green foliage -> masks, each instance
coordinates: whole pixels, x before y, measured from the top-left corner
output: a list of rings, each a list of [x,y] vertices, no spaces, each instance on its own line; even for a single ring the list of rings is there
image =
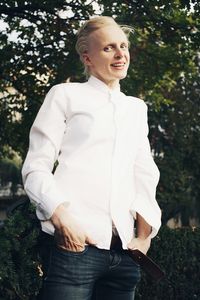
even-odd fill
[[[27,147],[29,130],[35,116],[45,96],[51,85],[65,81],[69,77],[75,76],[80,68],[78,56],[73,52],[75,40],[75,33],[79,25],[80,20],[83,20],[93,13],[92,5],[86,5],[84,1],[72,1],[58,0],[49,1],[21,0],[15,1],[10,0],[6,1],[0,1],[0,9],[1,19],[5,25],[5,29],[0,31],[0,54],[1,58],[0,75],[1,79],[0,84],[0,92],[4,93],[0,103],[0,155],[3,150],[3,146],[8,145],[25,156]]]
[[[34,209],[27,200],[12,211],[3,228],[0,228],[0,300],[36,300],[37,295],[41,286],[42,280],[40,269],[41,265],[41,257],[39,253],[42,253],[39,242],[39,236],[40,226],[34,214]],[[166,277],[157,284],[151,281],[149,276],[142,272],[142,280],[138,286],[136,300],[156,300],[160,299],[165,300],[192,300],[199,299],[200,295],[200,265],[199,256],[200,228],[185,228],[172,230],[164,226],[153,240],[151,248],[148,255],[155,260],[166,273]]]
[[[154,140],[154,147],[156,155],[156,160],[159,166],[161,173],[161,178],[158,191],[158,196],[163,208],[163,219],[165,222],[176,214],[181,212],[183,225],[189,225],[188,221],[190,217],[194,217],[199,218],[200,206],[199,200],[200,188],[199,182],[200,154],[200,145],[199,110],[200,106],[199,101],[199,87],[197,87],[197,77],[190,79],[187,78],[177,81],[177,87],[171,93],[172,105],[168,106],[162,104],[160,110],[152,116],[157,127],[152,129],[152,140]]]
[[[21,162],[19,158],[15,155],[13,154],[10,158],[6,157],[0,160],[0,187],[3,186],[4,186],[9,183],[11,183],[11,188],[12,196],[14,197],[17,190],[17,186],[20,182],[21,184],[21,173],[20,168]]]
[[[5,222],[4,226],[0,228],[0,300],[28,300],[35,299],[33,296],[37,294],[41,284],[40,269],[39,271],[40,259],[38,252],[37,240],[40,228],[40,226],[35,216],[34,209],[28,201],[24,204],[19,206],[19,208],[14,210],[13,212]]]

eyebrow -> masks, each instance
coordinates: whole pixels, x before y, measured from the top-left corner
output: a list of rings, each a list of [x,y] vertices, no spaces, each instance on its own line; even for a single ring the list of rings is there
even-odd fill
[[[108,43],[104,45],[106,46],[104,47],[109,46],[115,46],[118,44],[116,43]],[[124,41],[119,44],[124,44],[128,45],[129,44],[128,41]]]

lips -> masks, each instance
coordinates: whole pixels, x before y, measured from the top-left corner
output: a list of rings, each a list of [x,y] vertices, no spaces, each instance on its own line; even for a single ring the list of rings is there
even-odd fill
[[[115,63],[111,64],[111,66],[116,67],[122,67],[126,64],[122,62],[117,62],[119,63]]]

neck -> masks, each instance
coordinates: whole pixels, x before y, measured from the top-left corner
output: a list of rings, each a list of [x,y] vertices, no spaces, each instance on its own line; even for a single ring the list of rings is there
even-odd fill
[[[112,80],[114,81],[110,81],[106,82],[104,81],[110,89],[114,89],[119,86],[119,80]]]
[[[105,83],[110,89],[114,89],[118,87],[119,85],[119,79],[107,80],[104,78],[103,79],[100,75],[92,74],[91,72],[91,75],[95,77]]]

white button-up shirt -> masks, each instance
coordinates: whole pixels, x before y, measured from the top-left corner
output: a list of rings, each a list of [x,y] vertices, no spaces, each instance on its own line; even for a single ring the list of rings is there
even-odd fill
[[[25,190],[30,199],[36,206],[36,213],[41,222],[43,231],[53,234],[54,228],[50,219],[57,206],[63,203],[77,222],[81,225],[83,230],[97,243],[97,247],[104,249],[109,249],[112,235],[112,224],[113,222],[122,241],[123,248],[127,250],[127,243],[134,237],[134,222],[137,211],[152,227],[152,237],[156,235],[161,223],[161,214],[160,209],[155,198],[156,188],[159,178],[159,171],[152,157],[148,138],[147,107],[143,101],[137,98],[127,96],[120,91],[120,86],[111,90],[107,85],[92,75],[86,83],[65,83],[56,85],[50,89],[43,103],[31,128],[29,149],[22,170],[23,181]],[[53,173],[56,161],[57,165]]]

